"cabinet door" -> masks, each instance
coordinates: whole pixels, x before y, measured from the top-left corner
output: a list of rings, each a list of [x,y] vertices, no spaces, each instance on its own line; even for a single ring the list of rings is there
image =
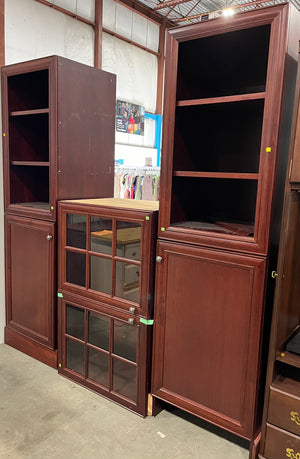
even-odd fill
[[[92,302],[85,298],[63,292],[58,302],[59,331],[58,338],[59,363],[58,367],[59,373],[143,416],[147,415],[147,402],[150,385],[150,350],[152,334],[152,327],[141,322],[137,317],[133,318],[130,314],[113,310],[105,304]]]
[[[11,330],[22,334],[54,350],[54,305],[55,277],[54,256],[55,252],[54,235],[54,224],[26,218],[11,216],[6,216],[5,222],[6,232],[6,287],[7,327]]]
[[[181,244],[158,242],[158,254],[163,259],[157,266],[157,284],[154,327],[154,351],[152,393],[162,399],[218,425],[250,439],[254,435],[255,412],[259,375],[259,354],[263,303],[265,259],[209,250]]]

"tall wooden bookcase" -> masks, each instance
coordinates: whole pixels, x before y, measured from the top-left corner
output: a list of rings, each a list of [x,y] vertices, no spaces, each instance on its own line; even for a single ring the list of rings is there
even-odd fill
[[[159,224],[158,233],[152,389],[153,395],[205,419],[250,441],[250,454],[255,455],[259,436],[260,410],[261,348],[267,271],[270,253],[270,232],[272,205],[280,216],[280,201],[274,201],[275,191],[282,194],[287,160],[291,120],[291,102],[294,96],[300,29],[299,14],[295,8],[285,4],[193,25],[172,29],[167,34],[165,90]]]
[[[56,226],[57,200],[61,199],[103,196],[112,196],[113,189],[115,75],[57,56],[44,58],[7,66],[1,69],[4,172],[5,235],[6,245],[6,317],[5,342],[28,354],[56,367],[56,310],[55,306],[56,274]]]
[[[277,269],[274,273],[276,284],[270,342],[268,369],[267,373],[261,445],[259,457],[266,459],[279,459],[283,457],[296,458],[300,456],[300,343],[299,339],[300,323],[300,196],[300,177],[299,173],[300,159],[300,59],[299,57],[298,72],[297,97],[295,102],[293,142],[291,144],[291,157],[286,186]]]

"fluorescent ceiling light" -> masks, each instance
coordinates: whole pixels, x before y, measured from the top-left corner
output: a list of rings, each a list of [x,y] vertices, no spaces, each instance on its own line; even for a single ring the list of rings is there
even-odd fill
[[[234,10],[231,8],[227,8],[223,10],[223,15],[226,16],[232,16],[234,14]]]

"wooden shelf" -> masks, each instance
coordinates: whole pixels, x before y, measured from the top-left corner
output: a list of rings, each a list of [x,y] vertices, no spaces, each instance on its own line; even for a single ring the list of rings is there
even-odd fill
[[[238,173],[216,172],[207,172],[185,171],[173,171],[173,176],[182,177],[208,178],[233,179],[241,179],[258,180],[260,174],[256,173]]]
[[[177,107],[186,106],[204,105],[222,103],[237,102],[251,100],[264,99],[266,94],[265,92],[260,92],[258,93],[254,93],[238,95],[226,96],[209,98],[197,99],[184,100],[180,100],[176,102]]]
[[[12,117],[21,116],[33,115],[49,113],[49,108],[44,108],[46,109],[37,109],[29,110],[15,111],[11,111],[9,115]]]
[[[20,203],[14,203],[10,204],[13,206],[17,206],[29,208],[33,208],[41,210],[49,211],[49,202],[24,202]]]
[[[43,167],[49,167],[50,165],[50,163],[49,162],[37,161],[11,161],[10,164],[14,166],[31,166],[38,167],[36,166]]]
[[[295,354],[290,352],[284,351],[285,352],[281,352],[276,355],[276,360],[287,364],[293,366],[297,368],[300,368],[300,355]]]
[[[248,237],[253,236],[254,226],[249,224],[250,225],[239,223],[228,222],[216,221],[212,222],[204,221],[184,221],[182,222],[174,223],[173,222],[171,226],[179,228],[195,230],[208,232],[212,232],[243,236]]]

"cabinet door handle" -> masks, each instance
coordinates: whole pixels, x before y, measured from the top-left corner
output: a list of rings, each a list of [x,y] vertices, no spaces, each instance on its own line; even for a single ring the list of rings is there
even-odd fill
[[[47,239],[48,241],[52,240],[53,236],[49,234],[47,235]]]
[[[162,261],[162,257],[160,256],[156,256],[156,262],[160,263]]]

